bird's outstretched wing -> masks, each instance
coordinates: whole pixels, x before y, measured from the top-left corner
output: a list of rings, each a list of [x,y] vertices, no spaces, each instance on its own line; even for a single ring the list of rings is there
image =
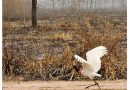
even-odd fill
[[[74,58],[78,61],[82,63],[86,63],[87,65],[87,61],[79,56],[78,55],[74,55]]]
[[[76,60],[80,62],[81,63],[82,63],[83,68],[86,69],[88,70],[86,71],[94,71],[93,67],[89,64],[88,64],[86,60],[77,55],[74,55],[75,59]]]
[[[103,46],[99,46],[91,50],[86,53],[87,63],[93,67],[94,71],[94,72],[98,72],[99,69],[100,71],[101,66],[101,62],[100,58],[106,54],[107,54],[107,48]]]

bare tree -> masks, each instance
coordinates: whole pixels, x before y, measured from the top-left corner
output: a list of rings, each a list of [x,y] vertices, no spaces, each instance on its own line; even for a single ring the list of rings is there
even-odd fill
[[[36,13],[37,9],[37,0],[32,0],[32,27],[35,28],[37,27],[37,11]]]
[[[92,0],[90,2],[90,11],[92,7]]]
[[[78,5],[77,3],[79,11],[79,22],[80,20],[81,16],[80,18],[81,14],[81,4],[86,2],[84,1],[86,0],[79,0],[77,1]]]
[[[126,6],[127,8],[126,3],[128,1],[124,0],[121,0],[120,3],[121,9],[122,11],[126,11]]]
[[[53,11],[52,19],[53,18],[54,20],[55,14],[55,1],[54,0],[50,0],[52,1]]]
[[[114,1],[114,0],[111,0],[112,8],[112,9],[113,14],[115,10]]]

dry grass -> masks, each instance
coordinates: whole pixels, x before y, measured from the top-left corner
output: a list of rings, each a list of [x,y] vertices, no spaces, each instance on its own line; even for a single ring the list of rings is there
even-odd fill
[[[67,33],[56,33],[54,34],[49,38],[55,41],[68,41],[73,39],[71,34]]]
[[[108,79],[112,80],[119,79],[126,79],[127,68],[126,65],[126,31],[126,23],[123,18],[119,18],[120,21],[114,21],[113,17],[107,17],[95,14],[90,14],[81,21],[79,22],[75,21],[71,21],[62,19],[56,22],[51,24],[49,23],[40,24],[36,31],[29,27],[18,27],[14,28],[8,26],[8,24],[4,23],[3,28],[4,28],[3,41],[4,45],[3,50],[3,76],[6,76],[6,78],[10,76],[15,78],[17,76],[21,75],[25,78],[31,80],[41,79],[44,80],[77,80],[75,79],[81,80],[75,72],[73,77],[72,78],[73,69],[72,71],[73,55],[77,54],[81,56],[81,57],[85,57],[85,53],[89,50],[97,46],[102,45],[107,47],[108,49],[108,55],[102,58],[102,66],[101,71],[98,72],[102,74],[102,79]],[[35,57],[40,53],[44,54],[44,58],[40,60],[32,57]],[[11,37],[10,39],[10,35],[14,35]]]

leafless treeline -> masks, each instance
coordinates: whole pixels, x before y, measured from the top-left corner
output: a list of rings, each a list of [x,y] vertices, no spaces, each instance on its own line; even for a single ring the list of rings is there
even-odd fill
[[[110,11],[114,12],[118,11],[118,12],[122,11],[126,11],[126,0],[37,0],[38,2],[38,6],[37,4],[38,10],[37,9],[38,19],[43,19],[52,17],[70,15],[70,16],[74,15],[78,15],[85,14],[92,11],[96,11],[100,12],[105,11]],[[3,0],[3,16],[4,20],[17,19],[30,19],[31,17],[31,1],[33,0]]]

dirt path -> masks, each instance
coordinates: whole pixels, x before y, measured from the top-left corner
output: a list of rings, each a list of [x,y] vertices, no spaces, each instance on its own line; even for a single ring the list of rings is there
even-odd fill
[[[3,81],[3,89],[1,90],[84,90],[85,87],[92,84],[94,83],[91,81],[30,81],[24,82],[8,81]],[[125,80],[119,80],[115,81],[98,81],[98,82],[100,85],[101,89],[106,90],[111,90],[109,89],[113,90],[117,89],[120,90],[125,90],[128,88],[126,87],[127,81]],[[96,86],[94,86],[88,89],[94,89],[98,90],[98,87]]]

